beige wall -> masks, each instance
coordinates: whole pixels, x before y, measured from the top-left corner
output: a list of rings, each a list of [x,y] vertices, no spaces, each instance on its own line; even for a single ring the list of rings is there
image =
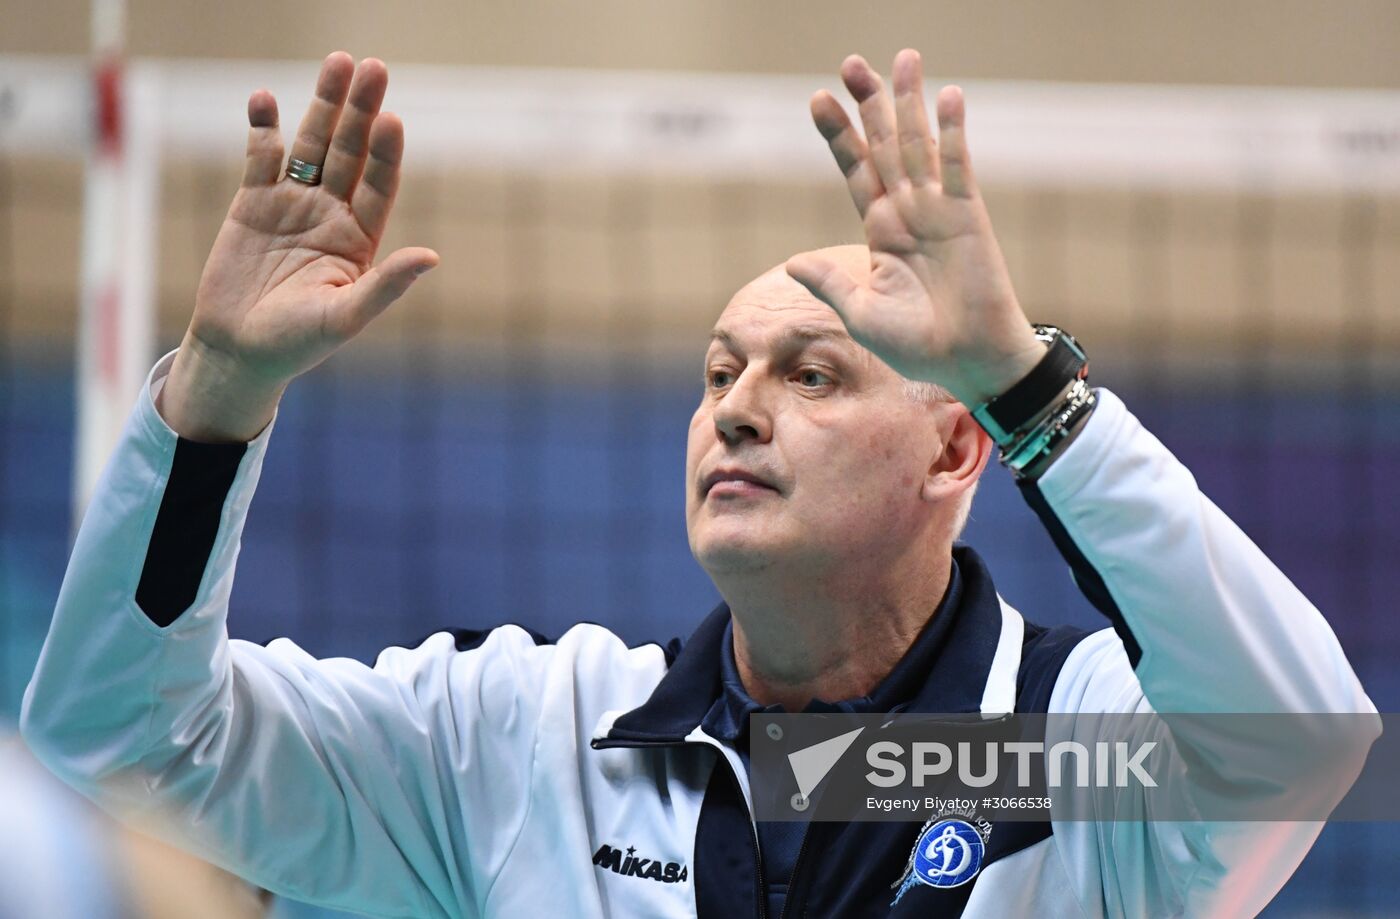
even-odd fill
[[[840,0],[693,0],[686,2],[607,0],[525,0],[490,3],[443,0],[241,0],[130,0],[130,48],[137,55],[263,58],[317,58],[335,47],[396,62],[776,72],[829,72],[853,50],[883,63],[905,44],[924,50],[932,75],[956,79],[989,78],[1121,82],[1400,87],[1400,2],[1389,0],[1165,0],[1151,3],[1134,0],[899,0],[859,3]],[[88,3],[77,0],[0,0],[0,52],[83,52],[87,46]]]
[[[960,77],[1400,87],[1400,1],[1335,3],[1260,2],[1104,3],[882,3],[853,16],[837,2],[553,3],[502,4],[286,2],[205,3],[135,0],[130,41],[136,55],[314,58],[330,48],[417,62],[782,71],[834,70],[844,52],[857,49],[883,61],[904,43],[923,47],[933,72]],[[432,167],[407,174],[390,244],[415,243],[439,247],[445,264],[366,336],[371,348],[411,340],[489,343],[523,335],[557,345],[661,351],[692,348],[737,285],[795,250],[858,238],[859,228],[838,180],[785,184],[515,175]],[[1400,198],[1363,195],[1184,193],[1013,187],[983,174],[994,219],[1024,302],[1033,318],[1063,321],[1091,344],[1188,351],[1231,354],[1400,355]],[[10,308],[0,312],[0,336],[69,343],[74,335],[81,172],[77,164],[0,157],[0,289]],[[197,275],[236,182],[239,150],[230,149],[227,172],[168,164],[163,191],[158,288],[163,341],[175,341],[188,318]],[[65,0],[43,5],[4,0],[0,50],[80,52],[86,40],[86,5]]]

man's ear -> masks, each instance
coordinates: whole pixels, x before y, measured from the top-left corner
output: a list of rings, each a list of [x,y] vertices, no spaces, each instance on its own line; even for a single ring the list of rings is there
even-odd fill
[[[923,491],[925,499],[939,501],[955,500],[975,486],[991,456],[994,446],[990,437],[977,423],[967,408],[959,403],[943,403],[938,407],[947,414],[938,427],[943,435],[942,451],[932,460],[926,475]]]

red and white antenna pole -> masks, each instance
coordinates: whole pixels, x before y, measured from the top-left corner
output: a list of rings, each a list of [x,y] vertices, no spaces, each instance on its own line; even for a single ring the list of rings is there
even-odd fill
[[[140,197],[151,190],[132,182],[134,165],[130,155],[131,124],[125,61],[125,0],[92,0],[92,66],[91,123],[86,162],[81,254],[79,327],[77,347],[77,412],[74,478],[74,521],[79,521],[102,468],[116,441],[150,362],[154,335],[148,282],[145,302],[138,302],[139,285],[133,289],[132,276],[148,278],[150,266],[141,264],[142,242],[154,233],[151,227],[132,227],[133,217],[153,217],[151,201]]]

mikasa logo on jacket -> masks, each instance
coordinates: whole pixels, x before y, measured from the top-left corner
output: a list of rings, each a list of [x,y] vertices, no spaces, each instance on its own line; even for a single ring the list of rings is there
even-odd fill
[[[604,843],[593,856],[593,864],[622,875],[639,877],[667,883],[684,882],[688,877],[687,867],[676,862],[663,863],[658,860],[638,857],[635,856],[635,847],[630,846],[624,851]]]

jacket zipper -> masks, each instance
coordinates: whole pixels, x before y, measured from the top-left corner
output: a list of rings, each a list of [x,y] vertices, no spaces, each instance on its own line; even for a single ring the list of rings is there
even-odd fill
[[[798,852],[793,864],[793,869],[788,886],[789,895],[785,898],[782,913],[779,919],[787,919],[792,902],[791,894],[795,886],[795,882],[802,866],[802,859],[807,847],[808,840],[813,823],[808,823],[807,828],[804,832]]]
[[[767,893],[757,831],[753,813],[750,809],[750,832],[757,883],[756,899],[757,913],[759,919],[767,919]],[[723,763],[729,775],[735,792],[743,800],[743,791],[736,774],[726,757],[720,754],[720,759]]]

